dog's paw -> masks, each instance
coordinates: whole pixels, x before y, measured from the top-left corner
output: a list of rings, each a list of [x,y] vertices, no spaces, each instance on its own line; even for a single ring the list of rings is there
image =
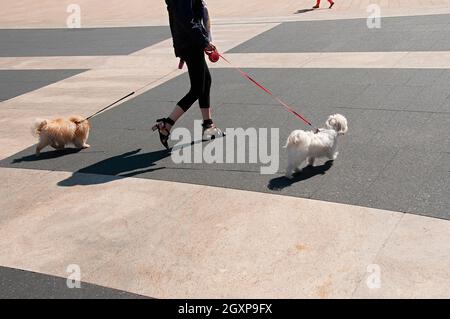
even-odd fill
[[[84,144],[82,147],[83,149],[90,148],[90,145],[88,144]]]

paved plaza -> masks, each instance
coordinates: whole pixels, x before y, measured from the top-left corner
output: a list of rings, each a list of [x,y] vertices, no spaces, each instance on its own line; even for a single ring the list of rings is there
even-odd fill
[[[309,1],[247,1],[238,12],[237,1],[208,0],[213,19],[213,41],[233,65],[222,60],[211,65],[213,117],[220,128],[278,129],[277,146],[279,164],[274,174],[260,174],[261,163],[175,163],[169,151],[163,150],[156,134],[150,130],[155,120],[166,115],[189,88],[187,71],[177,69],[164,2],[132,0],[126,8],[115,0],[103,11],[99,1],[81,1],[83,28],[65,29],[67,3],[45,0],[40,8],[35,8],[31,0],[25,0],[0,13],[0,179],[0,234],[0,297],[135,298],[449,298],[450,294],[450,0],[423,1],[368,1],[336,2],[334,9],[307,10],[314,4]],[[284,177],[287,158],[284,143],[291,130],[308,128],[283,109],[276,101],[241,76],[233,67],[242,68],[319,127],[331,113],[342,113],[348,118],[349,132],[340,139],[338,159],[333,162],[319,161],[288,179]],[[86,117],[131,92],[135,93],[91,120],[90,149],[55,151],[47,147],[39,158],[34,155],[35,139],[29,132],[33,119],[80,114]],[[380,29],[368,29],[366,8],[371,2],[381,5],[382,20]],[[81,271],[82,289],[66,289],[67,265],[78,265]],[[201,115],[196,104],[176,125],[195,132]],[[374,265],[380,269],[381,286],[373,289],[367,281]],[[188,151],[209,144],[194,139],[192,144],[182,146]],[[247,156],[253,149],[249,141],[245,149]]]

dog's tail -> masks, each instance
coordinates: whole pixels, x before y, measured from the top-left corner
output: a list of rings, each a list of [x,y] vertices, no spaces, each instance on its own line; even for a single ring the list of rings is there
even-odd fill
[[[75,123],[77,125],[81,124],[83,122],[88,120],[83,117],[78,115],[74,115],[74,116],[69,117],[69,121]]]
[[[38,137],[41,132],[43,128],[47,125],[47,120],[43,119],[36,119],[33,124],[31,128],[31,132],[33,136]]]
[[[287,140],[285,147],[289,146],[290,145],[299,145],[306,144],[307,140],[308,140],[307,133],[304,131],[300,130],[296,130],[290,134]]]

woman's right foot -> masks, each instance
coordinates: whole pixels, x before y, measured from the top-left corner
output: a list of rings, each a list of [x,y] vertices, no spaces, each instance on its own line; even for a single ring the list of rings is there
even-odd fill
[[[152,127],[153,132],[154,131],[158,130],[160,140],[163,146],[167,149],[169,149],[168,142],[168,141],[170,134],[170,130],[167,126],[169,125],[172,126],[175,124],[173,120],[169,118],[162,118],[156,120],[156,124]]]
[[[316,5],[311,8],[315,9],[318,9],[319,7],[319,5]]]
[[[202,126],[203,130],[202,139],[205,140],[211,140],[216,138],[217,137],[221,137],[225,136],[225,133],[220,130],[220,129],[216,127],[212,120],[208,119],[210,120],[204,120]]]

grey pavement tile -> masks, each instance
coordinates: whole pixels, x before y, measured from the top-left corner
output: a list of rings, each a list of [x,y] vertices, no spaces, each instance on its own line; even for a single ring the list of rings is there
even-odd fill
[[[149,299],[143,296],[109,288],[82,282],[80,284],[80,288],[67,288],[67,279],[23,270],[4,267],[0,267],[0,299]]]
[[[7,57],[48,56],[84,56],[107,55],[127,55],[134,52],[164,40],[170,38],[170,32],[168,27],[162,26],[146,27],[98,28],[56,29],[0,29],[0,57]]]
[[[348,107],[363,108],[369,109],[370,108],[380,108],[382,102],[388,94],[394,90],[394,86],[390,85],[371,84],[367,86],[362,90],[358,96],[349,103]]]
[[[23,94],[43,87],[78,74],[87,70],[0,70],[0,102],[19,96]]]
[[[386,159],[386,168],[380,172],[380,175],[373,184],[366,188],[364,194],[355,202],[359,205],[386,209],[405,212],[417,212],[435,217],[448,218],[448,207],[444,207],[442,204],[449,201],[442,197],[447,197],[442,187],[447,187],[449,174],[443,171],[442,167],[449,167],[448,155],[447,160],[443,161],[444,154],[438,151],[432,152],[424,152],[419,148],[408,148],[399,148],[398,152],[393,160]]]
[[[367,186],[374,182],[380,173],[384,168],[386,160],[395,156],[396,148],[389,145],[368,147],[362,144],[358,141],[356,136],[348,136],[341,139],[340,144],[340,152],[338,158],[333,164],[333,168],[329,170],[324,178],[317,180],[319,184],[311,198],[321,200],[345,203],[353,203],[365,193]],[[363,205],[363,206],[376,207],[378,206]],[[292,192],[290,195],[296,194]]]
[[[435,112],[450,113],[450,106],[449,102],[450,92],[448,88],[440,83],[438,85],[430,86],[425,87],[420,89],[419,94],[409,105],[408,110],[413,111]]]
[[[414,74],[406,83],[406,85],[411,86],[431,86],[435,84],[440,84],[438,83],[437,83],[444,74],[446,72],[442,69],[417,69],[414,73]]]
[[[54,152],[49,149],[37,160],[33,155],[33,148],[28,149],[0,162],[0,166],[52,170],[175,181],[264,192],[423,214],[429,216],[447,218],[443,209],[448,201],[444,192],[446,185],[447,159],[442,154],[450,152],[449,128],[450,113],[436,113],[436,109],[423,109],[412,103],[421,99],[426,103],[444,102],[438,109],[450,106],[441,85],[442,81],[431,81],[425,86],[407,85],[411,81],[421,82],[427,77],[415,69],[376,69],[370,70],[340,69],[249,69],[256,79],[262,79],[267,86],[315,124],[322,126],[328,115],[338,112],[345,115],[349,122],[349,133],[340,140],[340,155],[332,165],[322,160],[317,162],[317,167],[306,169],[290,181],[283,177],[286,163],[286,152],[281,148],[292,129],[308,129],[304,124],[233,70],[225,69],[214,69],[213,110],[214,119],[220,128],[279,128],[279,172],[274,175],[260,175],[261,163],[219,164],[175,164],[169,153],[162,149],[157,136],[150,128],[154,120],[169,113],[177,101],[188,89],[187,76],[183,75],[159,86],[92,119],[93,128],[89,141],[93,148],[77,152]],[[176,127],[186,127],[192,134],[194,119],[201,118],[197,104],[182,117]],[[84,183],[107,183],[109,179],[99,178],[82,180],[71,177],[59,182],[59,186],[68,187]],[[424,71],[433,78],[443,79],[443,74]],[[385,85],[383,79],[399,83]]]
[[[450,14],[416,16],[404,17],[386,17],[381,20],[382,25],[381,29],[368,29],[365,19],[350,19],[327,21],[304,21],[284,23],[238,46],[229,51],[235,53],[282,53],[305,52],[383,52],[406,51],[450,51],[449,23],[450,19]]]
[[[439,82],[443,85],[448,85],[449,82],[450,84],[450,69],[444,69],[441,75],[438,79]],[[450,89],[448,89],[449,93],[450,95]]]
[[[417,87],[396,85],[391,92],[390,92],[382,99],[380,103],[380,107],[384,109],[401,110],[408,110],[411,104],[416,101],[418,96],[419,96],[420,90],[417,89]]]

